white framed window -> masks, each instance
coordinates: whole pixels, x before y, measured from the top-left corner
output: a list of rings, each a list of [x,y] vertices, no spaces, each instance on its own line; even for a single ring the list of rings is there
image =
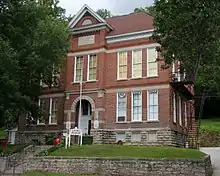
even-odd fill
[[[187,110],[187,102],[184,102],[184,112],[185,122],[185,126],[186,128],[188,124],[188,120],[187,113],[188,115]]]
[[[159,119],[159,114],[158,110],[159,112],[158,103],[159,105],[158,100],[158,90],[149,90],[148,93],[148,121],[158,121]]]
[[[83,62],[84,64],[83,60],[83,56],[78,56],[76,57],[75,58],[74,74],[74,82],[80,82],[82,80],[83,74]]]
[[[182,126],[182,100],[180,96],[179,96],[178,100],[178,104],[179,108],[178,107],[179,113],[179,125]]]
[[[88,58],[88,75],[87,80],[90,81],[96,81],[97,73],[97,55],[89,55]]]
[[[177,93],[173,92],[173,98],[172,96],[173,100],[173,107],[172,105],[173,109],[173,122],[176,123],[177,122],[177,118],[176,109],[177,111],[176,104],[176,94]]]
[[[126,121],[126,117],[127,103],[127,98],[125,93],[118,93],[117,96],[117,117],[116,122],[124,122]]]
[[[117,79],[127,79],[127,52],[122,52],[118,53],[118,74]]]
[[[132,51],[132,78],[138,78],[142,77],[142,50],[136,50]]]
[[[150,77],[158,76],[158,67],[157,56],[157,52],[155,47],[150,47],[152,48],[147,48],[147,76]]]
[[[142,121],[142,92],[138,91],[139,92],[132,92],[132,121]]]
[[[50,113],[49,120],[49,124],[57,124],[58,110],[58,99],[54,99],[50,98]]]
[[[44,100],[39,99],[38,102],[38,104],[42,112],[42,116],[37,120],[37,124],[40,125],[44,125],[45,124],[46,116],[45,118],[46,112],[46,101]]]

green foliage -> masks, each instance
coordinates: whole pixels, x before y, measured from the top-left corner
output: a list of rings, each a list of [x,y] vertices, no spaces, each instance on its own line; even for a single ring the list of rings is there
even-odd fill
[[[5,148],[0,147],[0,156],[7,156],[12,155],[12,154],[21,152],[24,148],[28,146],[29,145],[7,145],[7,147]]]
[[[64,10],[58,6],[58,0],[52,0],[48,1],[42,0],[38,1],[26,0],[10,0],[6,1],[1,1],[0,6],[0,56],[0,82],[1,86],[0,93],[0,119],[8,122],[15,121],[22,115],[28,111],[32,112],[32,116],[36,118],[40,116],[37,101],[38,97],[41,93],[42,89],[40,85],[40,80],[51,86],[52,84],[57,85],[57,79],[56,75],[58,74],[68,49],[68,32],[66,27],[67,25],[67,20],[64,15]]]
[[[219,132],[220,134],[220,118],[216,117],[217,118],[213,117],[215,118],[203,119],[202,118],[201,123],[200,130],[205,131],[215,132]]]
[[[95,12],[104,19],[108,18],[113,16],[109,10],[105,9],[99,9]]]
[[[55,135],[53,134],[48,134],[46,137],[46,145],[53,145],[53,142],[55,138]]]
[[[52,147],[39,153],[37,156],[48,156],[52,153],[58,150],[59,150],[59,149],[64,147],[64,144],[60,144],[56,146],[54,146]]]
[[[161,48],[157,50],[160,51],[165,61],[165,65],[169,66],[172,62],[177,60],[181,62],[181,66],[185,69],[188,74],[192,75],[192,78],[195,82],[198,79],[199,86],[203,86],[203,88],[208,88],[214,82],[213,88],[218,90],[218,86],[219,76],[213,76],[213,74],[219,74],[219,69],[218,64],[220,60],[219,40],[220,36],[219,29],[220,31],[220,23],[217,22],[220,21],[219,12],[220,14],[220,1],[216,0],[211,1],[207,0],[195,1],[197,0],[155,0],[154,7],[154,24],[156,28],[155,32],[154,37],[161,46]],[[208,80],[208,83],[205,81]]]
[[[149,7],[145,7],[135,8],[134,11],[135,13],[140,12],[145,12],[151,14],[153,17],[154,13],[154,7],[152,6],[147,6]]]
[[[80,146],[76,145],[78,146],[73,146],[69,149],[66,149],[62,147],[48,154],[51,156],[65,156],[86,157],[106,157],[125,158],[200,158],[205,155],[204,154],[198,150],[192,149],[181,148],[167,147],[149,147],[143,146],[113,145],[86,145]]]

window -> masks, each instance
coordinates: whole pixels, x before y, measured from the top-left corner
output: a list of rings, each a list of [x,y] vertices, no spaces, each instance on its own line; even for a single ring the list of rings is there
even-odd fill
[[[179,125],[182,126],[182,100],[180,96],[179,97],[179,102],[178,100],[179,110],[178,108],[179,112]]]
[[[122,53],[118,53],[118,79],[127,79],[127,52],[120,52]]]
[[[148,134],[148,141],[151,142],[157,142],[157,132],[155,131],[149,131]]]
[[[175,124],[177,120],[176,115],[176,94],[177,93],[173,92],[173,121]]]
[[[140,92],[133,92],[132,95],[132,121],[142,121],[142,93]]]
[[[90,55],[88,58],[88,64],[89,62],[88,71],[88,81],[95,81],[96,79],[97,64],[97,56],[95,55]]]
[[[185,126],[186,128],[188,124],[186,123],[188,123],[187,120],[187,102],[184,102],[184,110],[185,122]]]
[[[137,51],[133,51],[132,56],[133,56],[132,61],[132,76],[133,78],[137,78],[142,77],[142,50],[135,50]]]
[[[157,53],[155,48],[148,48],[147,51],[147,76],[149,77],[158,76],[158,68],[157,57]]]
[[[40,124],[45,124],[46,114],[46,101],[44,100],[40,100],[40,98],[38,103],[41,110],[42,116],[39,118],[37,123]]]
[[[93,24],[91,23],[93,22],[89,19],[86,19],[82,22],[82,26],[87,25]]]
[[[118,93],[117,96],[117,122],[122,122],[126,121],[126,108],[127,110],[126,106],[126,102],[127,100],[126,98],[126,94],[124,93]]]
[[[59,100],[50,98],[50,113],[49,124],[57,124],[58,110],[58,109],[57,105],[58,101]]]
[[[76,57],[75,60],[75,66],[74,73],[75,77],[74,78],[74,82],[80,82],[82,80],[83,74],[83,57],[82,56],[80,57]]]
[[[148,93],[148,120],[151,121],[157,121],[158,119],[158,90],[149,90]]]

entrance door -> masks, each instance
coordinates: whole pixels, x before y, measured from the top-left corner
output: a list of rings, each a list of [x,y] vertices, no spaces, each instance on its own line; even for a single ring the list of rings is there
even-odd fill
[[[82,116],[77,118],[79,119],[79,129],[81,129],[83,134],[90,134],[91,125],[90,120],[91,122],[91,107],[90,103],[86,100],[82,100]]]

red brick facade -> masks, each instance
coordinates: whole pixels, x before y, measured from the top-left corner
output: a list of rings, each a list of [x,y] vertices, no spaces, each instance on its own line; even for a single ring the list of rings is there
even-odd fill
[[[88,101],[91,107],[91,131],[94,136],[97,131],[110,131],[114,133],[113,142],[117,140],[117,133],[125,132],[126,139],[132,139],[127,132],[141,133],[141,140],[146,142],[143,133],[151,133],[151,130],[156,131],[159,139],[162,132],[157,132],[161,129],[169,132],[170,136],[178,134],[183,136],[187,134],[189,124],[191,116],[189,108],[190,98],[174,86],[170,84],[172,82],[171,73],[171,69],[162,70],[161,65],[164,63],[160,60],[157,65],[158,76],[151,77],[147,76],[148,61],[147,48],[159,46],[149,38],[154,28],[152,17],[144,13],[127,15],[120,17],[114,17],[106,20],[102,19],[93,11],[88,6],[84,6],[74,19],[70,22],[72,46],[65,63],[64,71],[61,77],[65,86],[58,90],[45,90],[45,94],[40,97],[49,98],[58,96],[60,100],[57,119],[57,125],[53,124],[38,125],[33,127],[26,127],[23,120],[20,121],[19,131],[60,131],[65,129],[65,124],[69,117],[72,123],[72,127],[79,126],[78,109],[79,104],[80,88],[79,82],[74,82],[76,63],[75,61],[76,57],[83,57],[83,72],[82,95],[82,100]],[[148,90],[158,90],[158,120],[154,121],[150,121],[148,115],[148,107],[149,103]],[[132,92],[139,91],[143,94],[141,96],[142,102],[142,120],[137,122],[132,121]],[[141,65],[143,75],[139,78],[132,78],[132,52],[137,50],[141,50],[142,58]],[[122,92],[126,94],[126,120],[122,122],[117,122],[117,93]],[[127,52],[127,78],[122,80],[117,80],[118,72],[118,52]],[[87,81],[89,68],[88,57],[95,54],[97,58],[96,73],[96,80],[92,81]],[[177,119],[174,123],[173,110],[173,93],[175,90],[182,99],[181,112],[182,115],[179,115],[179,106],[177,102],[176,113]],[[79,44],[79,37],[94,35],[94,42],[87,44]],[[142,21],[145,19],[149,20],[145,26],[136,22],[140,27],[136,26],[132,27],[132,20],[137,20]],[[83,20],[91,20],[91,24],[82,26]],[[98,119],[99,125],[98,129],[94,129],[94,121]],[[176,140],[169,142],[174,145]],[[187,114],[187,126],[185,117]],[[149,139],[150,141],[151,136],[147,135]],[[185,104],[186,101],[187,106],[185,109]],[[192,92],[188,91],[189,95]],[[127,26],[125,29],[123,25]],[[180,116],[182,120],[179,119]]]

